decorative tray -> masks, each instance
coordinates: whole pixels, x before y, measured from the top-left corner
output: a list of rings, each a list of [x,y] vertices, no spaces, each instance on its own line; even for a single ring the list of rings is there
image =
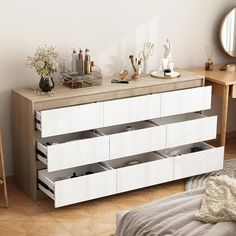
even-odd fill
[[[171,76],[166,76],[165,77],[164,72],[163,72],[154,71],[150,73],[151,76],[157,78],[164,79],[168,79],[179,78],[181,75],[182,74],[176,71],[173,71],[171,74]]]
[[[98,86],[102,84],[102,75],[101,71],[94,71],[96,72],[91,72],[91,74],[88,74],[80,75],[76,73],[62,73],[61,76],[61,83],[66,86],[72,89],[88,87],[94,86]]]

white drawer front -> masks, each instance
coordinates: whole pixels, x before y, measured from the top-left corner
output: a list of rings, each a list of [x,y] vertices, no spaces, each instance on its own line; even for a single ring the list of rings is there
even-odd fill
[[[166,146],[166,128],[162,126],[158,126],[160,127],[155,127],[138,130],[121,133],[110,135],[110,159],[114,159],[143,153],[159,150],[164,149]]]
[[[54,145],[48,147],[48,152],[47,156],[48,162],[48,172],[53,171],[60,170],[73,167],[85,165],[98,162],[109,160],[109,137],[96,137],[94,138],[86,139],[82,140],[74,141],[66,143]]]
[[[114,170],[112,171],[108,171],[95,174],[67,180],[61,181],[57,181],[55,184],[55,207],[59,207],[67,205],[85,201],[111,195],[116,193],[116,174]]]
[[[218,148],[213,148],[199,152],[186,154],[182,156],[176,157],[174,157],[174,179],[179,179],[188,177],[201,174],[210,172],[222,169],[223,168],[224,154],[224,150],[223,146]]]
[[[38,185],[43,192],[52,198],[55,202],[55,207],[60,207],[93,199],[106,196],[111,195],[116,193],[116,170],[111,170],[107,171],[105,168],[98,164],[89,165],[80,167],[63,170],[62,171],[48,172],[46,169],[38,171],[38,181],[40,181]],[[79,177],[70,178],[74,172]],[[86,173],[92,171],[93,173],[86,175]],[[45,185],[43,188],[42,184]]]
[[[149,186],[173,180],[173,160],[172,158],[168,158],[166,159],[158,160],[133,166],[117,169],[117,193],[119,193],[132,190]]]
[[[82,105],[70,107],[56,109],[41,111],[41,136],[44,137],[54,136],[64,134],[70,133],[87,130],[95,128],[103,127],[103,103],[94,103],[92,104]]]
[[[167,146],[165,147],[169,148],[183,145],[202,141],[210,140],[216,138],[217,121],[217,117],[215,116],[213,117],[207,117],[193,120],[176,123],[167,125],[167,143],[166,141]]]
[[[104,126],[109,126],[144,120],[161,117],[160,116],[160,94],[156,94],[152,95],[149,95],[129,98],[110,101],[104,102]]]
[[[176,91],[172,92],[168,92],[161,94],[161,117],[169,116],[173,115],[180,114],[197,111],[206,110],[211,108],[211,86],[207,86],[209,87],[201,87],[183,90]]]

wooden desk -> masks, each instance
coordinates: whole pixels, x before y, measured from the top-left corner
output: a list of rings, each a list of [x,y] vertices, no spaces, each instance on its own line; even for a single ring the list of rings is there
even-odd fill
[[[221,133],[220,142],[222,146],[225,146],[226,139],[227,125],[228,112],[229,96],[233,98],[236,98],[236,72],[219,71],[220,66],[222,65],[215,65],[213,71],[205,71],[204,68],[191,68],[187,70],[203,75],[206,79],[206,85],[212,85],[212,89],[213,95],[218,96],[222,98],[222,114],[221,129]]]

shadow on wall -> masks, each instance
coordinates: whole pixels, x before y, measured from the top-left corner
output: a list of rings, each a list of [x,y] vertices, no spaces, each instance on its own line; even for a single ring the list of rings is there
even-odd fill
[[[203,65],[207,59],[205,52],[205,46],[212,47],[214,44],[214,56],[213,54],[214,63],[220,63],[223,61],[218,58],[224,58],[224,60],[231,61],[223,51],[220,45],[218,33],[221,21],[223,17],[219,17],[219,19],[216,23],[217,26],[209,29],[207,24],[203,28],[201,22],[196,23],[187,27],[183,24],[181,24],[182,19],[173,23],[173,28],[163,27],[163,23],[158,16],[155,16],[150,19],[125,35],[113,43],[112,43],[97,53],[96,58],[99,65],[103,70],[104,75],[111,75],[116,76],[119,74],[120,70],[125,68],[132,71],[131,65],[129,59],[129,55],[133,54],[137,57],[142,49],[145,42],[150,41],[155,44],[155,48],[153,56],[149,59],[149,70],[156,70],[158,60],[162,60],[164,51],[163,45],[168,37],[171,41],[173,58],[176,67],[183,67],[183,68]],[[198,32],[198,34],[193,33],[193,29]],[[181,33],[186,31],[186,34]]]
[[[139,52],[143,50],[143,46],[146,41],[150,41],[154,43],[156,48],[153,56],[150,61],[151,70],[156,68],[158,55],[159,53],[159,58],[161,58],[163,49],[157,53],[157,47],[158,43],[160,37],[158,33],[158,16],[154,17],[146,23],[142,24],[135,29],[118,40],[110,45],[102,51],[98,53],[97,58],[98,63],[103,70],[104,75],[110,75],[117,76],[122,69],[126,68],[132,71],[129,59],[129,55],[133,55],[137,57],[139,54]],[[110,56],[114,54],[116,56]]]

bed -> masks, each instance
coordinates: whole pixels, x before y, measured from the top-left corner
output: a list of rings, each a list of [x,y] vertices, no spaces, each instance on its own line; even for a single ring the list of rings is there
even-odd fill
[[[195,219],[195,215],[199,210],[201,206],[202,197],[206,189],[202,188],[200,189],[194,190],[181,193],[146,204],[130,211],[118,214],[116,236],[188,236],[236,236],[236,223],[232,222],[221,222],[213,224],[209,223],[204,223]]]

